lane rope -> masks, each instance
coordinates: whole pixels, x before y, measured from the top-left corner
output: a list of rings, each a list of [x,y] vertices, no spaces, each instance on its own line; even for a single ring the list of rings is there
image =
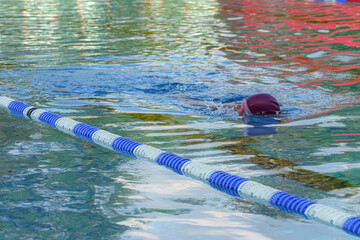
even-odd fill
[[[360,237],[360,217],[355,216],[333,208],[300,197],[250,180],[239,176],[220,171],[208,166],[174,154],[132,140],[104,130],[99,129],[78,121],[52,113],[13,99],[0,95],[0,107],[9,110],[13,115],[31,119],[45,123],[50,126],[73,136],[77,136],[122,154],[134,157],[146,159],[168,168],[181,175],[185,175],[194,179],[203,181],[216,189],[233,196],[246,199],[275,207],[283,211],[301,216],[302,217],[320,222],[343,230],[352,235]]]

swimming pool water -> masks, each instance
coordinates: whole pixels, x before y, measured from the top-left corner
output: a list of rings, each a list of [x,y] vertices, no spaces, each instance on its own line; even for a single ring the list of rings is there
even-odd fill
[[[211,0],[189,1],[158,0],[124,1],[97,0],[57,1],[0,1],[0,43],[0,94],[8,96],[88,124],[223,170],[344,211],[359,215],[359,109],[358,103],[360,18],[360,3],[317,1],[251,1]],[[228,196],[204,184],[143,160],[120,155],[77,138],[70,137],[42,124],[16,117],[2,111],[0,117],[0,239],[280,239],[356,239],[342,231],[294,216],[269,207]],[[226,112],[221,103],[239,100],[258,91],[272,93],[282,105],[286,117],[280,122],[275,119],[264,124],[263,119],[242,119],[232,112]],[[209,110],[214,104],[221,109],[215,112]],[[209,107],[198,107],[195,100]]]

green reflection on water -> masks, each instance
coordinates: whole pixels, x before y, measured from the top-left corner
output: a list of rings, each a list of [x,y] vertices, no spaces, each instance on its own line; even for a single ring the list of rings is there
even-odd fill
[[[215,20],[211,17],[218,11],[213,1],[166,1],[162,2],[130,1],[52,1],[48,0],[38,3],[31,1],[16,1],[10,2],[2,0],[0,10],[4,27],[1,38],[0,52],[7,54],[7,60],[2,67],[9,70],[14,67],[23,69],[42,66],[57,65],[56,66],[93,63],[87,58],[99,56],[168,56],[176,51],[184,54],[201,49],[202,41],[215,41],[211,22]]]

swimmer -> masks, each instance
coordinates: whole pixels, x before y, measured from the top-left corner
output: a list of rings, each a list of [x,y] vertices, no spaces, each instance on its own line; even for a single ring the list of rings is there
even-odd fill
[[[233,110],[241,116],[272,116],[277,115],[277,116],[281,115],[281,111],[280,106],[278,102],[272,95],[265,93],[259,93],[261,94],[256,94],[249,97],[244,98],[241,103],[237,102],[224,103],[219,106],[213,106],[215,105],[210,106],[205,102],[200,101],[192,99],[187,99],[182,97],[182,99],[187,101],[191,105],[200,107],[204,108],[205,107],[211,110],[211,111],[215,111],[223,107],[229,110]]]
[[[244,98],[241,104],[235,102],[223,104],[223,106],[230,108],[232,108],[241,116],[245,116],[254,115],[258,116],[273,115],[280,115],[281,111],[280,106],[278,102],[274,97],[269,94],[263,93],[259,93],[261,94],[256,94],[249,97]]]

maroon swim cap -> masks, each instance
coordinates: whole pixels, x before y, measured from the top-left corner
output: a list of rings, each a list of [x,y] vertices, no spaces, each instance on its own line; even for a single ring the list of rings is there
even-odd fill
[[[275,115],[280,114],[281,110],[279,104],[275,98],[269,94],[263,93],[259,94],[256,94],[249,97],[248,97],[246,102],[251,114],[256,115]]]

